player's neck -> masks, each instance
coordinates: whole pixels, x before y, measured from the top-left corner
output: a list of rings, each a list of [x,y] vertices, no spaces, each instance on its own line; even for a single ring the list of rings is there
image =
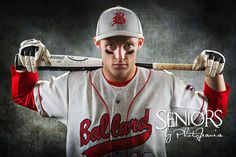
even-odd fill
[[[102,72],[104,77],[109,84],[113,86],[119,87],[123,87],[127,85],[135,76],[137,72],[138,68],[137,69],[136,65],[134,70],[129,77],[124,78],[108,77],[107,76],[104,72],[102,69]]]

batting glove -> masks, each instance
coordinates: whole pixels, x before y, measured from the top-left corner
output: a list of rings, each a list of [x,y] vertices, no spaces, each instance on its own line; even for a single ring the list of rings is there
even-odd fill
[[[205,74],[206,76],[215,77],[216,74],[222,74],[224,68],[225,62],[225,57],[220,53],[216,51],[210,50],[205,50],[201,52],[199,56],[198,55],[194,61],[193,66],[193,70],[199,70],[201,68],[205,68]]]
[[[41,41],[34,39],[24,40],[20,45],[19,52],[19,57],[22,64],[26,68],[28,72],[36,72],[38,67],[40,64],[43,59],[46,65],[51,65],[50,56],[51,58],[50,53],[46,47],[41,43]]]

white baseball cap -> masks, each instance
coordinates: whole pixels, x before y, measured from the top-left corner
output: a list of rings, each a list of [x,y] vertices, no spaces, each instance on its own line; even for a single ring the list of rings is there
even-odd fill
[[[100,16],[97,25],[96,35],[95,37],[96,41],[98,41],[102,39],[114,36],[128,36],[132,37],[143,38],[143,36],[142,27],[139,19],[135,13],[129,9],[122,7],[118,6],[105,10]]]

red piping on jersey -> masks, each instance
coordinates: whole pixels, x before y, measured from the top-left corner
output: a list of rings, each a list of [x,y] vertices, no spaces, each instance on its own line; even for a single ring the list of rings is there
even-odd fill
[[[142,91],[148,82],[150,78],[151,74],[151,70],[149,70],[149,74],[147,80],[146,79],[145,83],[138,93],[137,93],[131,102],[129,106],[126,118],[126,121],[128,121],[128,117],[129,117],[130,110],[134,102],[137,97]],[[126,150],[126,157],[128,156],[128,152]]]
[[[122,82],[115,82],[107,79],[104,74],[103,71],[102,69],[102,72],[103,76],[108,83],[113,86],[119,87],[123,87],[127,85],[136,75],[138,69],[137,65],[136,68],[135,73],[130,80]]]
[[[92,82],[91,76],[91,72],[89,72],[89,79],[92,86],[93,87],[100,98],[105,106],[108,114],[111,115],[109,114],[108,105],[107,104],[98,91],[95,86]]]
[[[93,83],[92,82],[91,76],[91,72],[89,72],[89,80],[92,86],[95,90],[95,91],[99,97],[102,101],[105,106],[106,109],[109,116],[109,120],[110,119],[110,115],[107,103],[105,101],[100,94]],[[109,139],[110,142],[110,134],[111,136],[110,131],[110,122],[108,125]]]
[[[144,85],[143,86],[135,96],[131,102],[129,106],[126,118],[126,122],[128,119],[129,115],[131,107],[132,107],[135,100],[138,96],[143,90],[150,79],[151,74],[151,70],[149,70],[149,74],[147,80],[146,80]],[[91,75],[91,71],[89,74],[89,80],[92,86],[95,90],[97,94],[102,101],[106,108],[107,112],[109,116],[110,118],[110,116],[107,103],[105,101],[101,95],[98,91],[95,86],[92,82]],[[110,132],[110,122],[109,124],[109,134]],[[108,143],[106,144],[110,144],[109,147],[111,147],[111,144],[112,143]],[[136,67],[136,71],[134,76],[133,77],[136,75],[137,69]],[[128,153],[126,150],[126,156],[128,155],[127,152]],[[110,135],[109,137],[109,142],[110,140]],[[130,80],[131,81],[133,78]]]
[[[141,93],[148,82],[150,78],[151,74],[151,70],[149,70],[149,74],[147,80],[146,80],[144,85],[140,90],[135,96],[131,102],[129,106],[128,113],[127,112],[126,122],[128,119],[129,113],[132,106],[134,102],[134,101],[140,93]],[[109,116],[110,118],[110,116],[107,103],[105,101],[100,94],[93,83],[92,84],[91,73],[90,71],[89,75],[89,79],[92,86],[93,87],[100,98],[105,106],[108,114]],[[126,85],[132,80],[136,74],[137,72],[137,68],[136,66],[136,70],[135,74],[131,79],[131,80],[127,81],[128,83]],[[109,124],[109,134],[110,132],[110,122]],[[105,76],[104,77],[108,82],[109,84],[109,81],[107,80]],[[127,155],[127,150],[126,152],[126,157]],[[110,137],[109,135],[109,139],[110,141]],[[109,147],[111,147],[110,145]]]
[[[151,70],[149,70],[149,74],[147,79],[144,85],[143,86],[135,96],[129,106],[126,118],[126,122],[127,121],[129,116],[130,110],[134,102],[137,97],[143,90],[146,85],[150,79],[151,74]]]

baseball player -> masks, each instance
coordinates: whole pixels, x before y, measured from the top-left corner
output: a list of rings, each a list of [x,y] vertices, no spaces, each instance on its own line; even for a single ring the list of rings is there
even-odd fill
[[[194,90],[192,86],[187,85],[171,73],[166,71],[156,71],[135,66],[137,52],[140,50],[144,42],[141,24],[136,14],[132,11],[123,7],[117,6],[104,11],[100,16],[97,25],[96,35],[94,39],[95,44],[100,52],[103,63],[103,67],[97,70],[89,71],[68,72],[56,78],[52,77],[49,81],[39,81],[38,78],[37,68],[43,59],[46,64],[50,64],[50,54],[48,50],[39,40],[31,39],[23,41],[20,46],[19,53],[20,60],[26,69],[22,71],[17,71],[13,65],[11,68],[12,80],[12,95],[13,99],[16,103],[38,112],[43,116],[55,118],[67,126],[67,157],[74,157],[84,156],[91,157],[121,156],[134,157],[166,157],[165,143],[165,139],[168,127],[161,129],[156,129],[162,127],[163,121],[168,121],[167,116],[160,114],[161,119],[157,119],[157,112],[162,111],[176,113],[184,119],[187,112],[193,119],[195,123],[200,123],[204,120],[204,116],[199,115],[206,115],[208,110],[214,111],[221,110],[215,115],[211,115],[212,120],[217,117],[223,118],[226,114],[229,91],[229,87],[225,82],[222,74],[225,62],[225,58],[221,53],[210,50],[205,50],[195,59],[193,68],[196,70],[205,66],[205,79],[203,92],[198,92]]]

